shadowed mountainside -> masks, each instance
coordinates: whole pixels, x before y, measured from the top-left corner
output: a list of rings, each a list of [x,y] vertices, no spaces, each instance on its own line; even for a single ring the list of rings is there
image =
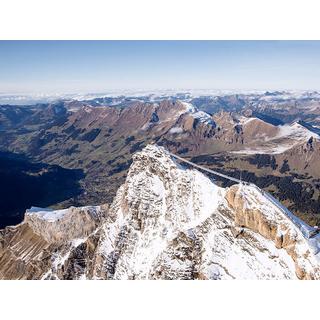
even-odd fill
[[[82,170],[66,169],[56,165],[48,165],[41,163],[32,163],[26,157],[12,153],[6,152],[0,152],[0,209],[0,228],[4,228],[5,226],[18,224],[22,221],[25,210],[33,206],[40,206],[47,207],[71,198],[78,196],[82,191],[78,180],[84,177]]]

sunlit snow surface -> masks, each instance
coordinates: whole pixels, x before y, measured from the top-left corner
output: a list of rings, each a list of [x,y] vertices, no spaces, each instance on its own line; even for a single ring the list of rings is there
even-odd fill
[[[67,212],[68,214],[69,209],[55,210],[54,210],[47,208],[31,207],[31,209],[29,209],[26,211],[26,215],[32,216],[33,215],[48,221],[53,222],[57,220],[62,218]]]
[[[276,136],[269,138],[266,137],[265,139],[260,141],[260,147],[250,148],[251,147],[238,151],[234,151],[231,153],[242,154],[279,154],[284,152],[303,142],[307,142],[309,138],[320,139],[319,135],[309,130],[303,126],[295,122],[296,123],[278,126],[278,132]],[[243,124],[250,122],[249,120],[243,122]],[[253,119],[255,118],[248,118]]]
[[[115,274],[115,278],[126,278],[131,275],[136,275],[142,278],[147,278],[155,260],[168,246],[170,242],[181,232],[197,226],[212,214],[223,197],[223,190],[210,182],[208,178],[196,171],[174,170],[172,173],[177,183],[165,186],[165,182],[156,175],[152,175],[147,167],[145,170],[127,178],[127,199],[130,210],[126,212],[119,208],[116,214],[118,218],[112,226],[106,226],[106,238],[102,249],[105,255],[109,255],[114,248],[114,244],[120,230],[125,226],[130,230],[127,241],[131,243],[128,249],[120,258],[118,262],[118,268]],[[143,230],[137,230],[133,223],[136,219],[141,220]],[[169,162],[159,163],[166,171],[168,166],[174,164]],[[180,189],[186,187],[185,194],[179,197]],[[114,234],[114,240],[109,236]]]
[[[198,119],[200,122],[208,124],[212,124],[214,123],[211,116],[207,113],[199,110],[190,103],[188,102],[182,102],[186,109],[185,108],[185,112],[189,113],[194,119]]]
[[[230,230],[234,223],[234,219],[225,199],[226,190],[217,186],[208,178],[198,171],[186,169],[175,163],[161,147],[149,146],[136,155],[125,184],[119,190],[111,210],[116,219],[113,223],[106,223],[103,227],[104,233],[99,250],[104,258],[117,256],[114,266],[115,271],[111,278],[120,279],[182,278],[196,272],[210,279],[296,279],[295,267],[292,259],[284,249],[277,249],[273,242],[248,229],[245,237],[235,237]],[[248,187],[248,204],[258,206],[269,217],[275,217],[290,224],[276,209],[270,206],[267,199],[258,195]],[[302,253],[307,245],[301,236]],[[292,224],[292,232],[297,232],[296,228]]]
[[[291,240],[289,251],[294,252],[294,261],[287,249],[277,249],[274,240],[264,237],[252,229],[235,225],[235,212],[242,213],[230,207],[226,199],[229,189],[220,188],[210,179],[199,171],[187,169],[174,161],[164,149],[155,145],[150,145],[135,154],[125,183],[120,187],[107,215],[93,232],[84,236],[75,236],[60,250],[53,252],[51,268],[41,278],[59,279],[70,262],[77,263],[75,253],[79,252],[79,259],[90,259],[89,264],[93,263],[94,270],[88,268],[88,264],[82,267],[77,266],[74,278],[79,279],[220,279],[296,279],[297,265],[306,272],[315,273],[319,277],[319,261],[312,249],[317,249],[319,237],[306,240],[299,226],[299,220],[279,208],[278,204],[267,197],[265,193],[253,185],[243,184],[237,186],[235,196],[245,200],[240,210],[249,210],[259,212],[261,219],[276,227],[275,234]],[[63,225],[67,210],[50,210],[33,208],[26,213],[51,224],[58,218]],[[84,251],[93,245],[87,242],[91,237],[98,237],[97,247],[94,247],[94,256],[87,257]],[[90,212],[94,214],[100,207],[90,207]]]
[[[70,213],[71,209],[71,208],[56,210],[48,208],[32,207],[31,208],[26,210],[26,216],[34,216],[40,219],[46,220],[48,222],[54,222],[58,220],[63,218],[65,215]],[[82,207],[83,211],[81,212],[85,212],[85,210],[90,210],[91,214],[93,215],[97,215],[100,208],[99,206],[84,206],[86,207]]]

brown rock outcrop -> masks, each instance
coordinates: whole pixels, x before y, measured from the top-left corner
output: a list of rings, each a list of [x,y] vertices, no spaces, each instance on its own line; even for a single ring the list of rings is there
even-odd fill
[[[246,186],[234,185],[226,192],[226,199],[229,205],[233,209],[234,215],[234,221],[236,226],[244,227],[260,234],[267,239],[272,240],[277,248],[286,250],[295,263],[296,274],[299,279],[312,279],[320,277],[319,271],[319,267],[312,267],[315,261],[307,242],[301,233],[285,215],[278,209],[270,204],[270,206],[266,208],[261,200],[261,195],[251,187]],[[303,255],[304,259],[300,259]]]

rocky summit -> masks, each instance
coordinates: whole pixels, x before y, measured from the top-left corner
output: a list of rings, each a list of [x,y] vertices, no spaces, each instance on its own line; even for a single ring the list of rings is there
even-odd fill
[[[225,188],[220,187],[208,176],[195,169],[186,168],[171,157],[164,148],[151,144],[133,155],[133,160],[124,183],[119,188],[111,205],[105,205],[52,210],[33,207],[25,213],[24,221],[18,225],[4,228],[0,233],[0,279],[216,279],[320,279],[320,270],[318,234],[308,237],[303,231],[307,226],[298,219],[294,219],[264,192],[252,184],[242,183]]]

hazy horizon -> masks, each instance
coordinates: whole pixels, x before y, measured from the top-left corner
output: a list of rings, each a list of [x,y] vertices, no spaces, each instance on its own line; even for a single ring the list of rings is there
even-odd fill
[[[129,90],[164,90],[174,88],[181,90],[211,88],[215,90],[260,90],[320,90],[320,65],[317,60],[320,55],[320,41],[0,41],[0,93],[4,94],[71,93],[69,94]]]
[[[62,93],[17,93],[13,94],[3,93],[0,92],[0,105],[32,105],[38,103],[49,103],[61,100],[76,100],[80,101],[91,100],[104,97],[128,97],[135,98],[151,96],[167,98],[172,96],[178,97],[178,95],[183,94],[190,95],[190,98],[209,96],[213,97],[233,95],[252,95],[263,96],[269,92],[275,94],[281,98],[300,98],[312,95],[314,97],[320,97],[320,91],[312,90],[247,90],[207,89],[165,89],[143,90],[142,89],[136,90],[125,90],[100,92]]]

